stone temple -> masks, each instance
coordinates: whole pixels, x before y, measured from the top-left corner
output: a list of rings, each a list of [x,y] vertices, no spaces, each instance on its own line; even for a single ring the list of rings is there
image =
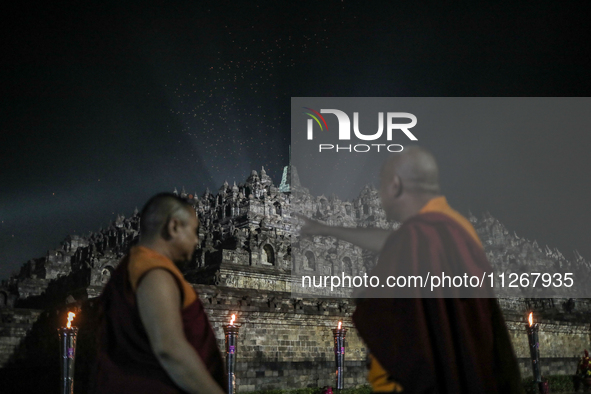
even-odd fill
[[[292,263],[292,243],[311,242],[297,239],[298,221],[292,214],[295,197],[301,213],[330,224],[357,227],[395,228],[398,224],[387,222],[376,190],[367,185],[353,201],[341,201],[337,197],[313,196],[300,184],[295,167],[286,166],[279,186],[275,185],[265,171],[252,171],[244,183],[229,185],[226,181],[216,193],[189,194],[183,189],[175,192],[193,203],[200,219],[200,246],[183,271],[202,299],[217,336],[220,349],[224,351],[223,326],[229,322],[231,314],[236,314],[240,332],[238,345],[237,382],[240,392],[280,388],[320,387],[334,384],[335,375],[332,330],[340,319],[348,330],[347,336],[345,385],[351,387],[366,384],[366,348],[356,333],[350,317],[354,309],[353,301],[346,298],[297,298],[292,296],[292,271],[322,275],[338,272],[354,275],[368,273],[375,264],[377,256],[347,243],[324,237],[313,239],[316,247]],[[119,216],[109,227],[87,235],[67,237],[58,249],[48,251],[46,256],[27,261],[18,274],[0,284],[0,379],[3,371],[30,370],[56,373],[58,361],[56,328],[64,321],[65,311],[74,309],[80,313],[76,386],[85,388],[92,365],[95,301],[119,261],[138,234],[139,220],[137,209],[130,218]],[[529,298],[501,298],[500,302],[521,368],[523,377],[532,376],[525,326],[526,313],[533,310],[540,325],[540,348],[543,375],[574,374],[578,358],[584,349],[590,348],[590,330],[591,303],[585,299],[551,299]],[[480,218],[468,215],[483,242],[488,258],[494,266],[518,272],[531,272],[534,267],[566,266],[588,267],[589,263],[578,254],[569,261],[560,252],[512,234],[492,216],[487,214]]]

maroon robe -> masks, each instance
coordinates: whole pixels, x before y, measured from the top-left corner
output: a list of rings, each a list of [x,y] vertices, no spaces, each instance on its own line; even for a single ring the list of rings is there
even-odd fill
[[[99,331],[99,351],[95,379],[96,393],[115,393],[170,394],[183,392],[172,380],[160,364],[151,347],[138,310],[135,294],[131,287],[128,270],[129,256],[126,256],[120,263],[100,297],[101,307],[101,325]],[[200,300],[198,297],[193,303],[181,310],[184,332],[188,341],[196,351],[217,383],[225,390],[225,379],[224,364],[217,345],[216,338]]]
[[[390,378],[401,385],[406,393],[447,393],[451,394],[516,393],[522,390],[518,366],[500,308],[494,298],[458,298],[476,296],[492,297],[492,293],[485,287],[469,293],[436,291],[437,298],[418,298],[430,293],[418,288],[392,289],[389,298],[367,298],[360,301],[353,316],[355,325],[372,354],[389,374]],[[388,276],[437,274],[456,275],[481,275],[492,271],[482,248],[463,226],[445,214],[430,212],[417,215],[409,219],[389,237],[371,274],[379,277],[382,284]],[[384,289],[369,289],[367,297],[385,297]],[[444,296],[454,295],[456,298],[441,298]]]

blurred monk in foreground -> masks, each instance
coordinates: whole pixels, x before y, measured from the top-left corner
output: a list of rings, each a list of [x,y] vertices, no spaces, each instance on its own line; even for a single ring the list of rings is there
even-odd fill
[[[101,319],[98,360],[95,381],[96,393],[152,393],[164,394],[181,392],[211,394],[223,394],[225,376],[223,360],[218,349],[215,336],[201,302],[192,286],[187,282],[175,264],[190,260],[198,243],[198,220],[194,209],[188,202],[172,194],[157,194],[150,199],[142,210],[140,218],[140,239],[119,264],[100,297]]]
[[[388,393],[509,394],[522,392],[519,369],[501,311],[491,292],[486,289],[440,289],[430,295],[424,288],[389,289],[380,287],[367,289],[364,297],[358,304],[352,320],[370,352],[369,381],[374,393]],[[449,206],[444,196],[440,194],[437,164],[432,154],[421,147],[411,146],[387,160],[382,168],[380,176],[380,196],[382,206],[389,220],[398,221],[403,224],[395,231],[372,228],[349,228],[328,226],[304,217],[301,235],[333,236],[369,250],[380,252],[378,262],[370,275],[379,277],[383,285],[388,276],[437,275],[480,275],[493,272],[476,232],[470,222]]]

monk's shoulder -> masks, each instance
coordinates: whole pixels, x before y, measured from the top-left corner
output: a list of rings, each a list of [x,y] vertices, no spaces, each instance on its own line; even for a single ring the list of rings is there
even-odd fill
[[[386,240],[384,250],[403,249],[407,249],[428,238],[428,235],[431,231],[433,224],[427,220],[426,221],[418,215],[408,219],[397,229],[393,231]]]
[[[403,237],[415,235],[419,233],[429,232],[436,226],[448,224],[454,221],[442,213],[429,212],[416,215],[406,220],[395,233],[399,236]]]

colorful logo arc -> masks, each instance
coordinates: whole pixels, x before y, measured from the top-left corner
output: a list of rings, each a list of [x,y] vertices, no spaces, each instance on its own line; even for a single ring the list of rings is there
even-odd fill
[[[322,132],[323,130],[323,128],[318,117],[321,119],[325,126],[327,131],[328,131],[328,128],[325,120],[323,116],[318,112],[310,108],[306,107],[301,107],[308,110],[314,112],[317,116],[308,112],[302,112],[305,114],[310,116],[317,122],[321,129]]]

